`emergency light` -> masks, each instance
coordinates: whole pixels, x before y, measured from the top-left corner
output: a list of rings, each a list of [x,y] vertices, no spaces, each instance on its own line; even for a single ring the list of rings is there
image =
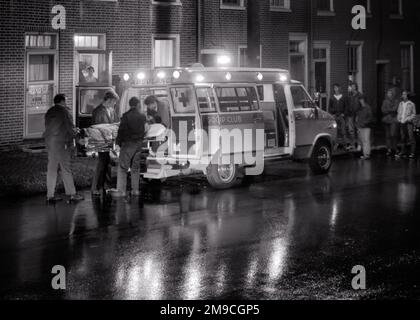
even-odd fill
[[[286,74],[280,73],[280,81],[282,82],[286,82],[288,80],[288,76]]]
[[[181,75],[180,71],[176,70],[173,72],[173,76],[175,79],[179,79]]]
[[[198,74],[196,78],[197,83],[198,82],[200,82],[204,81],[204,76],[200,74]]]
[[[160,79],[164,79],[166,76],[166,75],[164,71],[160,71],[157,73],[157,77]]]

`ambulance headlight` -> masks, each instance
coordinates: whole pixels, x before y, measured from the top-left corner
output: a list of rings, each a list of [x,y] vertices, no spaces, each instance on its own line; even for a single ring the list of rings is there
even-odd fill
[[[288,80],[288,76],[285,74],[280,74],[280,81],[282,82],[286,82]]]
[[[196,77],[196,81],[199,82],[203,82],[204,80],[204,76],[200,74],[199,73]]]
[[[257,79],[260,81],[264,80],[263,79],[263,75],[261,73],[257,73]]]
[[[124,81],[128,81],[130,79],[130,75],[127,73],[126,72],[123,76]]]
[[[230,81],[232,78],[232,77],[231,73],[228,72],[225,76],[226,80]]]
[[[146,77],[145,73],[141,72],[137,74],[137,79],[140,80],[144,80]]]
[[[157,77],[160,79],[164,79],[166,75],[164,71],[160,71],[159,73],[158,71]]]
[[[173,72],[173,78],[178,79],[179,79],[181,75],[180,71],[177,70]]]

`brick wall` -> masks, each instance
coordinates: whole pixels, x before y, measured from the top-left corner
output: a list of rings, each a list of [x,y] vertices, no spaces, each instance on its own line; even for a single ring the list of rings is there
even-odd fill
[[[73,105],[73,38],[75,33],[106,33],[107,50],[113,50],[113,74],[121,77],[124,73],[150,67],[152,63],[152,34],[180,34],[180,61],[182,67],[197,61],[197,0],[182,0],[182,6],[162,6],[152,5],[150,0],[119,0],[115,2],[92,0],[0,0],[1,9],[0,16],[0,146],[22,143],[24,130],[24,84],[25,60],[24,33],[30,31],[51,32],[51,8],[57,4],[64,5],[67,11],[67,29],[59,33],[59,91],[66,93],[70,98],[69,104]],[[389,0],[372,0],[373,17],[368,19],[368,28],[365,32],[351,30],[351,8],[358,0],[335,1],[336,16],[330,17],[318,17],[315,13],[316,0],[312,1],[314,7],[310,8],[311,0],[291,0],[291,12],[277,12],[269,10],[269,0],[260,0],[260,36],[263,50],[262,57],[263,67],[289,68],[289,33],[307,33],[309,39],[331,41],[331,83],[347,84],[347,52],[346,41],[363,41],[363,90],[371,99],[371,104],[379,105],[380,101],[376,101],[376,83],[377,69],[376,60],[389,60],[388,70],[389,76],[400,76],[400,41],[419,41],[418,30],[420,26],[420,0],[404,0],[404,20],[389,20]],[[238,46],[247,44],[247,10],[220,9],[220,0],[202,0],[202,30],[201,49],[223,49],[233,57],[233,64],[238,65]],[[420,93],[420,50],[417,43],[415,47],[415,91]],[[311,79],[311,62],[309,57],[309,79]],[[380,42],[381,29],[384,38]]]
[[[0,147],[10,145],[23,143],[25,104],[24,94],[25,52],[24,34],[31,31],[40,32],[55,32],[51,26],[51,20],[54,15],[50,13],[53,6],[59,4],[63,5],[66,9],[67,19],[67,29],[59,32],[59,73],[58,90],[64,93],[69,97],[68,104],[73,106],[74,76],[74,33],[106,33],[106,48],[113,51],[113,75],[121,76],[127,72],[133,72],[141,68],[150,68],[152,64],[152,34],[163,33],[169,33],[180,34],[181,64],[183,66],[197,61],[196,34],[196,0],[182,0],[182,6],[168,6],[152,5],[151,0],[119,0],[115,2],[87,0],[0,0],[1,9],[0,18]]]

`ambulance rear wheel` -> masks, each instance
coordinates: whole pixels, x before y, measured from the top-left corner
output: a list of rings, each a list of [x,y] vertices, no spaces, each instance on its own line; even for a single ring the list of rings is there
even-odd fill
[[[241,170],[237,165],[233,164],[229,164],[225,165],[210,165],[207,170],[207,179],[211,186],[216,189],[226,189],[234,187],[240,184],[242,180],[243,176]]]
[[[309,165],[312,172],[317,175],[324,174],[328,173],[332,165],[332,152],[331,147],[326,141],[320,141],[315,144],[310,160],[309,158]]]

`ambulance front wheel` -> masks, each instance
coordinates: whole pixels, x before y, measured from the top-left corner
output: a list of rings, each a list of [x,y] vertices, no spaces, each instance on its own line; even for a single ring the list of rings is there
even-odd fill
[[[311,156],[309,160],[309,165],[312,172],[317,175],[324,174],[328,173],[332,165],[332,150],[330,144],[324,141],[319,141],[315,145]]]
[[[238,166],[234,164],[222,165],[213,165],[208,166],[207,173],[207,179],[209,183],[213,188],[218,189],[226,189],[234,187],[240,184],[244,176],[242,170]]]

